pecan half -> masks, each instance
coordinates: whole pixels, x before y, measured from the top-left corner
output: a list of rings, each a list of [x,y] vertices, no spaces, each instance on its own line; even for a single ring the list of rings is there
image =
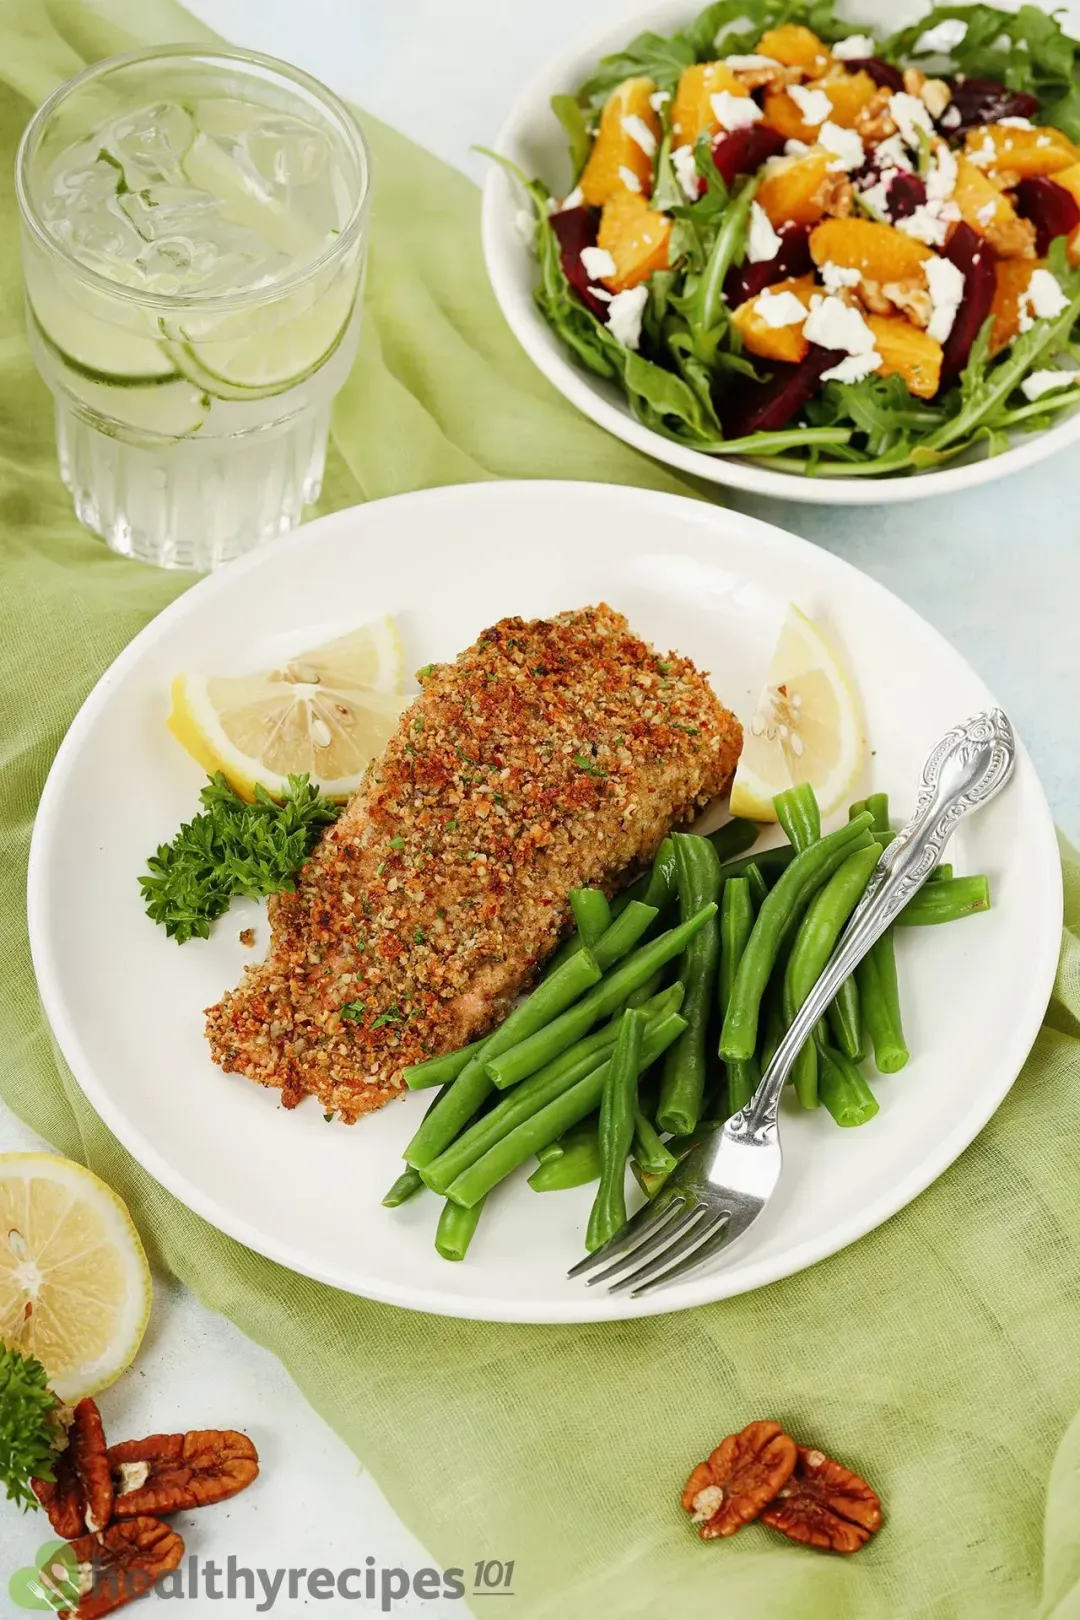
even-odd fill
[[[246,1435],[230,1431],[191,1431],[185,1434],[156,1435],[111,1446],[108,1455],[116,1486],[113,1511],[118,1521],[149,1513],[162,1515],[219,1502],[239,1493],[258,1476],[258,1453]]]
[[[167,1525],[152,1517],[140,1517],[116,1524],[96,1534],[87,1534],[71,1542],[71,1553],[78,1563],[79,1586],[83,1593],[75,1608],[60,1611],[60,1620],[97,1620],[146,1593],[160,1577],[180,1564],[184,1551],[184,1540]]]
[[[815,1449],[799,1447],[796,1469],[761,1515],[762,1522],[795,1541],[845,1554],[857,1551],[882,1524],[880,1500],[870,1486],[861,1478]]]
[[[896,133],[898,127],[889,110],[889,104],[892,92],[887,88],[882,88],[860,109],[855,118],[855,129],[867,144],[875,144]]]
[[[762,1420],[751,1423],[739,1433],[727,1436],[705,1462],[700,1463],[691,1473],[680,1502],[698,1528],[702,1540],[730,1536],[757,1517],[790,1479],[797,1460],[797,1446],[776,1422]]]
[[[111,1520],[113,1508],[112,1474],[102,1421],[96,1403],[90,1398],[84,1398],[75,1406],[68,1432],[67,1448],[58,1456],[54,1481],[31,1480],[31,1485],[55,1532],[65,1539],[74,1539],[88,1530],[94,1532],[105,1528]]]

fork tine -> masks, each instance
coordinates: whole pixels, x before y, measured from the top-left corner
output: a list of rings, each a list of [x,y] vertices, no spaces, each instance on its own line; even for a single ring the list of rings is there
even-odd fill
[[[746,1227],[736,1227],[732,1219],[721,1217],[720,1223],[698,1248],[658,1275],[654,1274],[632,1290],[631,1298],[636,1298],[691,1272],[703,1265],[736,1239]]]
[[[658,1194],[656,1198],[645,1205],[607,1242],[573,1266],[567,1274],[571,1278],[575,1278],[635,1244],[638,1238],[647,1238],[661,1222],[665,1222],[674,1205],[683,1203],[682,1194],[669,1190]]]
[[[681,1222],[678,1231],[673,1234],[664,1234],[672,1237],[672,1241],[664,1243],[663,1247],[658,1243],[651,1245],[652,1250],[660,1249],[660,1253],[651,1253],[647,1263],[625,1277],[611,1284],[609,1292],[615,1293],[634,1288],[658,1273],[658,1268],[664,1268],[667,1262],[677,1259],[696,1246],[714,1230],[715,1224],[710,1211],[699,1205],[690,1213],[703,1215],[703,1219]],[[640,1258],[640,1252],[636,1252],[631,1258],[635,1261]]]
[[[680,1209],[675,1218],[667,1222],[634,1248],[617,1259],[614,1263],[587,1279],[589,1286],[605,1282],[631,1265],[635,1265],[659,1249],[664,1248],[694,1221],[701,1206],[694,1205]]]

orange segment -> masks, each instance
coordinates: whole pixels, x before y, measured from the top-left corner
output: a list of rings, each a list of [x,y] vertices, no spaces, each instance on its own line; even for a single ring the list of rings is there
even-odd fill
[[[672,222],[669,217],[651,209],[643,197],[624,188],[615,192],[604,205],[598,232],[598,246],[611,254],[616,266],[615,274],[606,278],[606,285],[617,292],[639,284],[656,270],[667,267]]]
[[[778,28],[765,31],[755,49],[757,54],[768,56],[785,65],[800,68],[810,77],[820,76],[831,65],[832,57],[824,43],[809,29],[802,25],[786,24]]]
[[[858,113],[876,93],[876,86],[868,74],[861,70],[854,74],[844,74],[809,82],[805,89],[824,92],[831,104],[830,120],[843,127],[854,128]],[[804,120],[796,100],[787,89],[772,89],[766,92],[763,109],[765,120],[788,138],[814,143],[821,125],[811,125]]]
[[[693,145],[702,133],[716,131],[719,127],[711,102],[712,95],[725,91],[740,97],[749,97],[749,91],[723,62],[705,62],[685,69],[680,78],[671,109],[672,142],[674,146],[686,144]]]
[[[1013,175],[1023,178],[1054,174],[1080,161],[1080,152],[1059,129],[1051,126],[1029,129],[1018,128],[1005,124],[988,124],[969,131],[966,138],[967,157],[992,178],[997,175]]]
[[[1019,301],[1027,290],[1033,271],[1041,265],[1039,260],[1014,259],[999,260],[995,265],[996,284],[990,312],[994,320],[990,340],[990,352],[995,355],[1012,342],[1019,330]]]
[[[878,374],[884,377],[894,374],[901,376],[912,394],[925,399],[933,398],[939,387],[943,353],[942,345],[905,318],[868,315],[867,322],[874,334],[876,350],[881,354],[883,363]]]
[[[599,208],[619,189],[636,189],[625,180],[627,172],[636,178],[641,194],[648,196],[652,191],[653,159],[624,127],[623,119],[640,119],[658,145],[660,134],[660,121],[649,100],[657,88],[651,79],[641,77],[626,80],[613,91],[602,111],[599,130],[589,158],[581,177],[580,185],[585,203]]]
[[[807,310],[815,288],[814,277],[810,274],[797,278],[791,278],[773,284],[764,293],[746,301],[733,312],[732,321],[742,335],[743,344],[748,353],[767,359],[798,363],[808,353],[809,345],[799,324],[774,327],[769,325],[758,306],[761,299],[786,293],[794,294]]]
[[[824,197],[828,187],[830,154],[821,148],[800,156],[780,160],[767,173],[756,194],[756,199],[776,228],[789,223],[812,226],[824,213]]]
[[[1054,174],[1053,182],[1068,191],[1080,205],[1080,162]],[[1069,258],[1073,264],[1080,262],[1080,226],[1071,235],[1068,246]]]
[[[857,268],[867,279],[879,283],[908,280],[921,276],[923,263],[933,256],[931,249],[890,225],[852,217],[825,220],[810,233],[810,254],[817,265],[831,262],[843,268]]]

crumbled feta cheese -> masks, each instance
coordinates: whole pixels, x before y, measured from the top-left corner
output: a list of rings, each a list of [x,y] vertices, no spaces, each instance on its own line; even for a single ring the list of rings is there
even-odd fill
[[[874,349],[866,352],[850,355],[821,374],[821,381],[835,380],[844,383],[857,383],[880,368],[882,364],[882,355]]]
[[[722,131],[732,131],[748,127],[763,118],[763,111],[749,95],[738,96],[728,90],[712,93],[709,99],[714,116]]]
[[[602,302],[610,303],[613,299],[614,295],[606,288],[596,285],[590,285],[588,290],[592,297]]]
[[[650,158],[654,157],[657,149],[657,142],[654,133],[641,117],[636,114],[622,116],[621,123],[622,129],[637,146]]]
[[[894,134],[877,144],[873,149],[873,155],[879,165],[886,165],[893,168],[908,171],[913,170],[913,165],[900,134]]]
[[[861,280],[861,272],[856,268],[843,267],[827,260],[819,267],[821,276],[827,292],[836,295],[843,289],[857,286]]]
[[[947,229],[947,222],[942,216],[942,204],[928,201],[924,204],[918,205],[910,215],[894,221],[895,227],[913,239],[932,247],[944,246]]]
[[[1020,116],[999,117],[995,122],[1001,126],[1029,130],[1035,128],[1030,119]]]
[[[967,160],[978,168],[988,168],[997,160],[997,149],[992,139],[988,136],[984,136],[982,146],[974,148],[969,147],[964,154]]]
[[[795,325],[801,325],[807,318],[808,313],[806,305],[791,290],[778,293],[766,289],[756,298],[754,306],[755,313],[769,329],[777,329]]]
[[[876,41],[868,35],[853,34],[830,46],[834,58],[843,61],[873,57],[876,52]]]
[[[599,280],[614,276],[616,272],[616,263],[610,252],[596,246],[587,246],[581,250],[580,257],[587,276],[592,280]]]
[[[997,211],[997,202],[991,198],[976,210],[976,217],[979,223],[984,226],[989,226],[994,219]]]
[[[898,127],[899,132],[906,146],[917,148],[920,143],[919,131],[928,136],[933,132],[933,121],[927,108],[919,97],[900,90],[891,95],[888,104],[889,114]]]
[[[782,64],[776,59],[762,54],[735,54],[724,58],[724,64],[735,72],[782,68]]]
[[[640,194],[642,190],[642,185],[637,173],[627,166],[623,165],[618,168],[618,178],[628,190]]]
[[[530,210],[520,209],[515,212],[514,219],[515,232],[526,247],[532,247],[535,241],[537,229],[535,216]]]
[[[774,260],[781,246],[781,239],[774,229],[768,216],[756,201],[751,203],[750,219],[747,237],[747,258],[749,262],[754,263]]]
[[[1028,401],[1034,401],[1049,392],[1056,391],[1080,382],[1080,370],[1047,369],[1034,372],[1024,379],[1021,385],[1021,389]]]
[[[1062,313],[1067,306],[1068,301],[1059,283],[1050,271],[1040,268],[1033,271],[1027,288],[1018,301],[1018,328],[1021,333],[1031,329],[1035,319],[1051,319]]]
[[[855,131],[840,126],[830,120],[822,125],[818,135],[819,144],[835,157],[827,166],[830,172],[855,171],[862,167],[865,160],[865,149],[861,138]]]
[[[571,192],[564,198],[559,206],[555,211],[565,211],[582,206],[583,202],[583,194],[580,186],[575,186]]]
[[[876,214],[887,220],[890,219],[889,196],[892,184],[900,171],[892,168],[885,168],[880,174],[877,183],[859,192],[860,200]]]
[[[693,148],[688,144],[682,144],[671,152],[671,162],[678,181],[686,197],[692,201],[697,200],[701,186],[701,178],[697,169]]]
[[[793,84],[788,87],[788,93],[797,106],[803,122],[810,126],[818,126],[831,116],[832,103],[825,91],[812,89],[798,84]]]
[[[931,167],[926,179],[927,200],[942,202],[952,197],[956,187],[958,172],[958,162],[956,156],[946,144],[942,142],[935,147]]]
[[[875,347],[874,335],[859,310],[843,302],[839,297],[829,294],[812,308],[804,328],[804,336],[810,341],[830,350],[841,350],[849,354],[867,354]]]
[[[940,116],[940,122],[943,128],[954,129],[958,127],[963,119],[960,110],[957,106],[948,106]]]
[[[641,334],[643,311],[648,298],[648,288],[643,284],[620,292],[613,297],[608,308],[608,327],[614,337],[629,349],[635,350],[639,348]]]
[[[963,273],[950,261],[941,257],[935,256],[926,261],[925,270],[932,309],[931,317],[927,327],[928,335],[943,344],[950,335],[957,312],[964,296],[965,280]]]
[[[810,149],[809,144],[800,140],[795,138],[791,138],[786,141],[784,151],[784,156],[801,156],[806,154]]]
[[[649,103],[653,110],[658,113],[662,112],[663,108],[671,99],[671,93],[667,91],[657,90],[649,96]]]
[[[917,40],[914,48],[916,53],[949,55],[966,37],[968,24],[959,18],[948,18],[923,33]]]

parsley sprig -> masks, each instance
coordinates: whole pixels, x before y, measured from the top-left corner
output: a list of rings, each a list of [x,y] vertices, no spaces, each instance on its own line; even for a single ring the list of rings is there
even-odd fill
[[[148,871],[139,880],[148,915],[181,944],[193,938],[208,938],[212,921],[223,915],[236,895],[257,898],[294,888],[294,875],[305,862],[323,829],[335,821],[343,808],[322,797],[305,775],[289,777],[285,797],[278,803],[259,785],[253,804],[238,797],[222,774],[217,772],[199,794],[204,809],[147,859]]]
[[[0,1343],[0,1480],[8,1499],[25,1509],[38,1506],[29,1484],[30,1477],[52,1480],[58,1435],[57,1415],[60,1405],[57,1397],[48,1387],[45,1368],[36,1360]]]

